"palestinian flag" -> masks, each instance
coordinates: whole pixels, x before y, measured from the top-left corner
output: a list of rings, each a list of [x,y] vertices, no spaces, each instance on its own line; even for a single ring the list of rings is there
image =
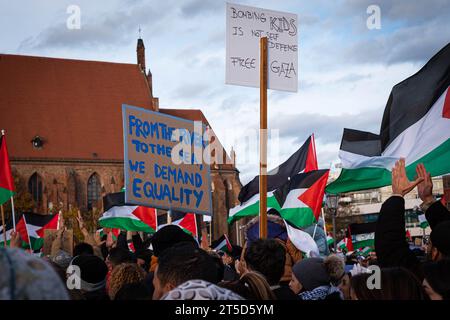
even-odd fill
[[[232,246],[226,234],[225,234],[220,237],[220,238],[216,240],[211,244],[211,248],[216,251],[221,251],[231,253],[232,251]]]
[[[340,250],[342,252],[348,252],[347,242],[344,240],[347,238],[342,239],[337,245],[339,251]]]
[[[19,221],[16,226],[16,229],[19,233],[21,235],[22,241],[26,243],[25,248],[30,248],[34,251],[39,250],[42,248],[44,241],[44,230],[56,230],[58,226],[59,214],[49,215],[38,214],[32,213],[24,213]]]
[[[293,155],[278,167],[268,172],[267,179],[267,188],[268,192],[267,197],[267,206],[268,210],[271,208],[278,210],[280,209],[276,200],[273,196],[273,192],[278,188],[285,184],[288,180],[297,174],[303,172],[307,172],[318,169],[316,153],[315,148],[314,137],[312,134],[305,142]],[[254,179],[243,187],[240,192],[238,198],[241,204],[231,209],[229,214],[228,223],[231,223],[244,217],[255,216],[259,214],[259,176],[256,176]]]
[[[172,222],[173,225],[176,225],[183,229],[186,232],[196,238],[198,237],[198,230],[197,226],[196,215],[193,213],[183,213],[182,217],[177,217],[177,220],[173,221]]]
[[[450,43],[439,52],[416,74],[394,86],[392,90],[384,112],[379,135],[356,130],[344,129],[339,155],[342,163],[342,170],[339,178],[327,187],[327,192],[335,194],[351,191],[383,187],[391,184],[391,169],[399,158],[405,158],[407,177],[412,180],[416,174],[415,170],[417,163],[423,163],[432,176],[443,175],[450,172]]]
[[[257,216],[259,213],[259,198],[260,196],[259,193],[254,195],[251,199],[244,203],[235,207],[230,209],[229,214],[228,223],[230,224],[242,218],[247,217]],[[274,209],[279,212],[281,209],[277,200],[274,195],[274,191],[267,193],[267,211]]]
[[[329,170],[317,170],[299,174],[290,179],[284,186],[276,190],[274,194],[281,207],[280,212],[281,217],[296,227],[301,228],[317,223],[321,210],[325,187],[328,179]]]
[[[99,232],[100,236],[100,238],[102,238],[108,234],[110,232],[112,232],[112,237],[114,241],[116,241],[120,233],[120,229],[116,228],[101,228],[96,231]]]
[[[370,252],[374,251],[372,247],[362,247],[357,249],[357,254],[361,256],[366,257],[370,255]]]
[[[428,227],[429,225],[429,224],[425,216],[425,214],[422,214],[418,215],[418,218],[420,227],[424,229]]]
[[[327,241],[327,245],[330,246],[334,244],[334,238],[329,235],[328,234],[326,239]]]
[[[104,228],[115,228],[130,231],[141,231],[149,233],[154,233],[157,229],[157,216],[156,209],[142,206],[134,206],[126,205],[125,202],[124,192],[110,193],[103,197],[103,204],[105,212],[103,214],[99,219],[99,225]]]
[[[11,172],[11,170],[8,153],[7,148],[5,135],[1,134],[0,137],[0,204],[2,204],[9,200],[15,193],[14,182]]]
[[[13,232],[13,223],[11,218],[9,221],[5,223],[5,230],[3,230],[3,226],[0,224],[0,247],[4,247],[5,236],[6,234],[6,246],[9,246],[11,237],[11,232]],[[20,214],[16,214],[15,219],[16,222],[17,220],[16,229],[19,233],[20,232],[22,228],[19,228],[19,223],[21,219],[22,215]],[[24,235],[26,236],[26,232]],[[23,238],[22,234],[21,237]]]
[[[374,248],[375,232],[376,226],[376,222],[371,222],[369,223],[354,223],[349,226],[349,230],[351,230],[352,243],[355,250],[363,248],[368,247]]]

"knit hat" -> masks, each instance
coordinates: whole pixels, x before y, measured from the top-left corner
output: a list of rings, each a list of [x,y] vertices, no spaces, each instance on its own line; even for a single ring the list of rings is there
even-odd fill
[[[330,283],[330,277],[325,268],[322,258],[307,258],[295,264],[292,270],[294,274],[297,279],[301,284],[306,291],[310,291],[320,286],[327,285]]]
[[[69,298],[65,285],[49,263],[42,259],[29,254],[20,249],[0,248],[0,300],[68,300]]]
[[[55,256],[51,259],[52,262],[56,264],[60,267],[64,269],[67,269],[70,264],[70,263],[73,258],[70,254],[63,250],[59,250]]]
[[[108,269],[104,261],[98,257],[94,255],[83,255],[75,257],[70,264],[80,267],[81,285],[81,289],[89,292],[98,290],[104,288],[106,283],[106,276],[108,272]]]
[[[436,225],[433,229],[430,235],[430,239],[433,246],[437,248],[441,253],[447,256],[450,256],[450,221],[440,222],[437,226]]]
[[[181,242],[189,242],[193,244],[198,248],[198,245],[194,238],[185,232],[179,227],[175,225],[167,225],[159,230],[155,233],[152,239],[153,254],[157,257],[160,256],[163,251],[171,247],[175,244]]]

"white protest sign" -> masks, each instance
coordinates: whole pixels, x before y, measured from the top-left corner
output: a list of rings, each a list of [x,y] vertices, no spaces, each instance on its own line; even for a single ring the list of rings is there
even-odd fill
[[[298,38],[297,15],[293,14],[234,4],[227,3],[226,22],[226,83],[230,84],[255,87],[259,87],[260,83],[259,61],[260,57],[259,42],[261,37],[267,37],[268,41],[268,89],[297,92],[298,84]]]

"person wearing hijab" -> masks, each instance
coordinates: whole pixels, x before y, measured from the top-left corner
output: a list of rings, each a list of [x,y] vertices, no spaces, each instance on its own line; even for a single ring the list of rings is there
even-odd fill
[[[0,300],[69,300],[69,295],[65,286],[56,272],[49,263],[42,259],[29,254],[20,249],[0,248]]]
[[[201,280],[190,280],[183,283],[174,289],[168,292],[161,300],[244,300],[241,296],[227,289],[218,286],[207,281]]]

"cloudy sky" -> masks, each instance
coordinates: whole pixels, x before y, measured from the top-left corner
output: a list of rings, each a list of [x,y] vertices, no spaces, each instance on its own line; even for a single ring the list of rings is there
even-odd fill
[[[146,48],[147,67],[152,69],[155,95],[160,98],[160,108],[197,108],[202,110],[228,151],[235,146],[242,183],[246,183],[258,172],[257,157],[248,157],[257,154],[250,143],[243,143],[241,138],[259,127],[259,89],[225,85],[225,0],[108,0],[102,1],[82,0],[27,0],[8,1],[2,0],[0,4],[0,52],[5,53],[130,63],[136,63],[136,41],[140,25]],[[378,132],[383,111],[392,86],[418,71],[428,59],[450,40],[450,2],[446,0],[348,0],[330,1],[274,0],[270,1],[238,0],[231,2],[298,14],[299,20],[299,89],[297,93],[268,91],[269,128],[277,130],[279,145],[273,143],[269,151],[269,167],[274,167],[298,149],[310,133],[315,133],[319,164],[324,169],[339,161],[337,156],[343,127]],[[366,25],[368,5],[379,5],[381,12],[381,29],[369,30]],[[81,11],[81,30],[69,30],[66,26],[69,5],[77,5]]]

